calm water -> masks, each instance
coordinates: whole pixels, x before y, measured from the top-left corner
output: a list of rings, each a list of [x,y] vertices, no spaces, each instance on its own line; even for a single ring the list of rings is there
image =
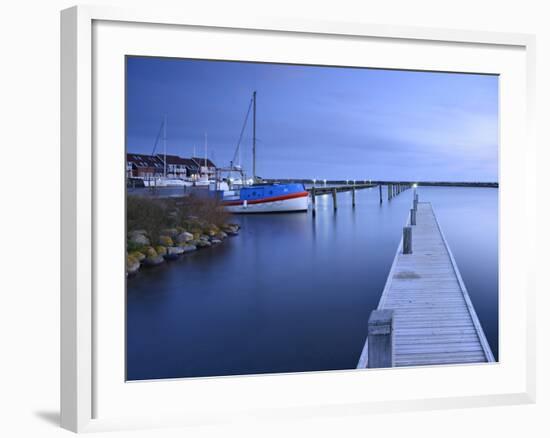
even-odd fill
[[[387,203],[385,190],[383,205],[379,205],[378,188],[357,191],[356,208],[352,210],[350,193],[338,194],[338,212],[333,214],[331,196],[317,197],[317,215],[314,220],[310,214],[290,214],[237,216],[232,220],[242,225],[241,235],[229,239],[220,246],[185,255],[182,259],[140,273],[127,282],[127,372],[128,380],[345,369],[355,368],[365,340],[368,314],[376,308],[399,241],[412,199],[412,190],[407,191]],[[494,354],[498,356],[498,191],[494,189],[470,188],[418,188],[420,201],[431,201],[454,255]]]

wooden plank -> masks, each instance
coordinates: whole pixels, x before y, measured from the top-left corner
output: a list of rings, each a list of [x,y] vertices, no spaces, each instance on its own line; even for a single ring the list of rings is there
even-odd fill
[[[412,254],[403,254],[403,239],[398,247],[377,309],[394,309],[394,334],[395,366],[427,365],[457,363],[488,362],[494,361],[492,354],[450,249],[437,220],[430,203],[417,203],[416,225],[412,227]],[[368,349],[366,341],[357,367],[367,367]],[[405,226],[411,226],[408,220]]]

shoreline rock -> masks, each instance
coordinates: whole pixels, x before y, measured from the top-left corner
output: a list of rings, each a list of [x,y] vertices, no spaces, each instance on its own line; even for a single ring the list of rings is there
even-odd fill
[[[138,272],[139,269],[141,264],[139,260],[132,255],[127,255],[126,268],[127,275],[132,275]]]
[[[201,223],[197,221],[189,221],[180,226],[163,229],[160,233],[158,240],[153,242],[146,230],[132,230],[127,233],[127,249],[126,274],[130,276],[136,274],[140,268],[157,266],[167,261],[174,260],[187,253],[219,245],[229,237],[238,235],[240,228],[239,224],[224,224],[219,226],[209,223]]]

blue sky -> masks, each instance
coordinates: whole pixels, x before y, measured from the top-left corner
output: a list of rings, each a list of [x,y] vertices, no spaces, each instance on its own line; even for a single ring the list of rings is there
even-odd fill
[[[257,90],[257,174],[262,177],[283,178],[478,181],[498,181],[498,76],[481,75],[249,63],[130,57],[127,62],[127,148],[129,152],[151,154],[163,117],[167,117],[167,153],[181,156],[204,155],[204,133],[208,132],[208,155],[217,165],[228,165],[233,156],[252,93]],[[249,122],[242,143],[242,165],[251,174],[252,126]],[[162,143],[156,149],[162,153]]]

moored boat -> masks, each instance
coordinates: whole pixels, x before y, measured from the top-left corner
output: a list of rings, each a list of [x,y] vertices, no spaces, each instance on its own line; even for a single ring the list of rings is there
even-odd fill
[[[228,169],[218,169],[221,171],[226,170],[229,174],[227,180],[230,184],[223,182],[223,188],[218,181],[210,190],[222,195],[219,196],[225,209],[230,212],[239,214],[262,213],[303,212],[308,210],[309,194],[302,183],[268,184],[260,184],[256,174],[256,91],[254,91],[249,106],[234,157]],[[250,185],[240,164],[235,167],[234,162],[238,154],[241,141],[251,110],[253,115],[252,158],[252,165],[253,173]],[[237,179],[231,178],[231,174],[235,172],[241,176]],[[241,183],[240,188],[235,182]],[[219,175],[215,180],[219,181]]]
[[[225,197],[222,202],[226,210],[232,213],[242,214],[257,213],[298,212],[303,212],[308,210],[308,193],[303,184],[293,183],[289,184],[274,184],[256,185],[244,187],[237,191],[234,196]]]

